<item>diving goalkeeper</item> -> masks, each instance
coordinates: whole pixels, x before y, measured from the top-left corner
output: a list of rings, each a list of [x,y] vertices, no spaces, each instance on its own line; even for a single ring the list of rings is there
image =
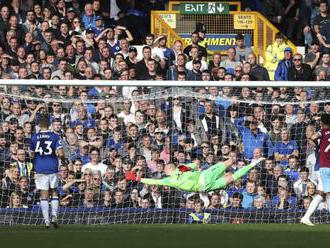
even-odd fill
[[[233,163],[234,162],[230,159],[216,164],[206,170],[202,171],[198,171],[198,163],[193,163],[177,167],[173,164],[167,164],[164,169],[164,171],[167,177],[160,179],[156,179],[140,178],[136,177],[135,173],[133,172],[127,174],[126,177],[127,180],[136,181],[149,185],[154,185],[167,186],[182,190],[182,191],[195,192],[208,192],[224,188],[231,183],[237,180],[246,174],[251,169],[264,159],[260,159],[251,163],[248,165],[241,168],[234,173],[225,173],[228,168],[230,168]]]

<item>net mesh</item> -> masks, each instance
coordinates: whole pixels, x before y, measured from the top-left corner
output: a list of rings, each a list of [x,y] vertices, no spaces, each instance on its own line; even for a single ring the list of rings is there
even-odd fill
[[[43,220],[40,208],[39,194],[35,185],[35,169],[31,158],[30,141],[31,134],[39,131],[39,119],[44,112],[49,114],[52,130],[61,136],[66,157],[70,162],[59,167],[59,184],[57,189],[60,199],[59,222],[63,224],[151,223],[191,223],[203,213],[211,214],[201,222],[216,223],[294,223],[299,221],[315,195],[320,183],[316,169],[317,145],[311,141],[314,134],[320,130],[320,115],[324,112],[330,113],[329,88],[274,87],[109,87],[63,86],[5,86],[0,91],[1,113],[0,146],[0,225],[29,224],[41,224]],[[136,177],[159,179],[166,178],[164,169],[169,163],[179,168],[196,160],[200,161],[197,171],[210,171],[218,161],[233,160],[234,164],[224,172],[223,176],[230,175],[261,157],[266,158],[240,179],[211,192],[187,192],[173,187],[148,185],[132,180],[132,174]],[[317,223],[329,223],[326,202],[321,202],[311,220]]]

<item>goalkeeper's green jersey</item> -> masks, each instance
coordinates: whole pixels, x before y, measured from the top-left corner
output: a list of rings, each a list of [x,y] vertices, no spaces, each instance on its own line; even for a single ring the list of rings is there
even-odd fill
[[[228,179],[224,174],[227,168],[225,163],[220,162],[201,172],[196,170],[197,165],[193,164],[188,164],[183,167],[187,167],[192,171],[181,172],[185,168],[181,168],[181,171],[177,168],[171,176],[161,179],[148,179],[142,178],[140,182],[151,185],[157,185],[168,186],[176,188],[184,191],[197,192],[208,192],[224,188],[228,185],[228,181],[237,180],[246,174],[251,169],[258,163],[254,162],[237,170],[232,176],[232,179]]]
[[[202,185],[200,181],[201,177],[201,172],[193,169],[196,169],[197,165],[193,164],[185,165],[193,170],[192,171],[182,172],[179,171],[179,169],[176,169],[174,173],[170,176],[166,177],[162,179],[150,179],[142,178],[140,182],[151,185],[163,185],[172,187],[185,191],[195,192],[199,192],[202,191]]]

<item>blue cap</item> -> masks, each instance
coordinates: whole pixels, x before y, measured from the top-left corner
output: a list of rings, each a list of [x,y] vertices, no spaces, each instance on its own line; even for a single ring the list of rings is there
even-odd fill
[[[291,52],[292,53],[293,52],[291,48],[290,47],[286,47],[284,50],[284,52]]]
[[[102,17],[99,15],[95,17],[95,20],[102,20]]]

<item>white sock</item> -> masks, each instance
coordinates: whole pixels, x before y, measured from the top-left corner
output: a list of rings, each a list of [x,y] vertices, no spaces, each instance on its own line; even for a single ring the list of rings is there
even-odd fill
[[[319,195],[316,195],[313,199],[305,214],[303,218],[307,218],[309,219],[321,202],[323,198]]]
[[[40,204],[42,212],[42,213],[45,223],[49,223],[49,206],[48,199],[42,199],[40,200]]]
[[[59,206],[59,201],[58,197],[53,197],[51,201],[51,209],[52,217],[56,219],[57,219],[58,208]]]

